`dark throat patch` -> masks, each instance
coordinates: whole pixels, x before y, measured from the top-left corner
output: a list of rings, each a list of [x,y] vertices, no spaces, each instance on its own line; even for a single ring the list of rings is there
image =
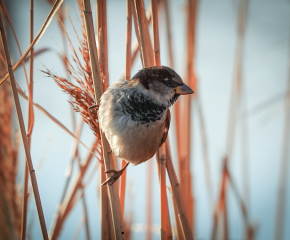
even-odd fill
[[[135,90],[132,95],[128,98],[126,99],[122,99],[121,102],[123,108],[122,110],[124,114],[127,114],[131,116],[132,120],[139,122],[141,123],[139,124],[145,124],[150,122],[154,122],[161,119],[166,108],[165,106],[159,104],[152,100],[147,96],[141,93],[137,93]]]

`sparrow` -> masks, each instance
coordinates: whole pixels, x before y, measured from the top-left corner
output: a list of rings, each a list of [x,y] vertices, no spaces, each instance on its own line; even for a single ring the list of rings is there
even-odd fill
[[[108,184],[111,185],[120,177],[127,166],[131,163],[137,165],[146,161],[153,157],[154,155],[166,140],[170,124],[170,114],[169,107],[173,105],[178,99],[180,95],[193,94],[193,90],[183,82],[180,76],[171,68],[164,66],[156,66],[142,69],[129,80],[120,80],[108,87],[101,97],[99,108],[99,125],[106,137],[115,156],[126,160],[127,164],[120,170],[109,170],[105,173],[115,173],[105,181],[102,185]]]

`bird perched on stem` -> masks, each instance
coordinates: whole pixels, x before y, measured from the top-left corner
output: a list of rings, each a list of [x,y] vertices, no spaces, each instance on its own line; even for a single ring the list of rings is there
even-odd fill
[[[158,66],[141,69],[130,81],[124,80],[120,80],[111,85],[104,93],[101,98],[99,109],[99,123],[102,131],[104,132],[114,154],[118,157],[124,159],[128,162],[121,170],[109,170],[105,173],[115,173],[110,177],[101,185],[107,184],[112,185],[121,175],[129,163],[137,165],[148,160],[154,156],[158,149],[166,140],[170,124],[170,114],[169,107],[175,103],[180,95],[192,94],[193,92],[191,88],[184,84],[181,78],[175,71],[168,67],[162,66]]]

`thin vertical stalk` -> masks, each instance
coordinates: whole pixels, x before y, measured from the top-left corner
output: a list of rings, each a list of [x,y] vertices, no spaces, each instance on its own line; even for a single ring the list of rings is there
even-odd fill
[[[123,218],[124,218],[124,214],[125,200],[126,181],[126,169],[125,169],[121,177],[120,182],[119,194],[120,198],[121,209]],[[121,169],[123,169],[124,168],[127,162],[123,159],[122,158]]]
[[[96,24],[97,24],[98,42],[98,47],[99,45],[98,52],[100,72],[100,76],[102,76],[103,92],[108,88],[109,84],[108,61],[107,37],[107,27],[106,4],[106,0],[97,1],[96,8],[97,19]],[[102,209],[101,211],[102,239],[106,239],[106,234],[110,239],[114,238],[114,230],[112,218],[112,213],[109,204],[108,188],[105,187],[101,188],[100,195],[102,200],[100,208]],[[115,170],[116,163],[116,159],[112,154],[112,164],[111,168]],[[100,174],[101,176],[101,180],[100,184],[106,180],[106,175],[104,172]],[[118,186],[115,184],[115,189]],[[103,166],[101,170],[104,170]]]
[[[103,72],[104,73],[100,75],[104,77],[103,83],[104,91],[106,90],[109,85],[108,61],[108,54],[107,35],[107,15],[106,4],[106,0],[100,0],[98,1],[97,2],[97,29],[98,39],[100,39],[100,33],[102,36],[102,45],[99,45],[99,47],[103,53],[102,55],[103,57],[102,61],[99,61],[101,68],[101,72]]]
[[[127,25],[126,44],[126,59],[125,74],[126,80],[130,81],[131,71],[131,46],[132,26],[132,13],[131,0],[127,0]],[[124,218],[125,195],[126,183],[126,168],[121,176],[120,183],[120,191],[119,191],[121,206],[122,213]],[[122,161],[121,169],[125,167],[127,161],[123,160]]]
[[[143,63],[143,67],[149,67],[153,65],[153,63],[151,60],[150,52],[152,52],[152,46],[151,48],[147,46],[147,41],[149,33],[147,35],[148,29],[144,21],[145,21],[145,17],[144,8],[142,0],[134,0],[135,2],[135,14],[132,15],[136,18],[137,18],[137,23],[139,35],[140,36],[139,43],[141,50]]]
[[[159,149],[157,155],[156,153],[158,169],[160,186],[160,196],[161,216],[161,239],[172,239],[172,235],[168,205],[166,190],[166,144],[163,144]],[[160,55],[159,30],[158,23],[158,17],[157,0],[151,0],[151,5],[153,33],[153,39],[154,45],[153,49],[154,55],[154,62],[155,66],[161,66]]]
[[[142,63],[144,67],[148,67],[152,66],[150,62],[149,55],[152,51],[151,51],[147,49],[145,44],[146,40],[145,33],[146,29],[148,31],[145,26],[144,19],[143,2],[140,0],[134,0],[134,4],[132,3],[134,7],[133,12],[134,22],[136,34],[139,44]],[[152,234],[151,230],[152,210],[152,193],[151,195],[152,187],[152,178],[151,180],[152,168],[153,166],[151,161],[149,159],[147,174],[148,174],[147,193],[147,240],[151,240]]]
[[[8,71],[11,83],[13,95],[17,113],[22,138],[24,146],[27,162],[29,169],[31,180],[31,182],[34,194],[37,209],[41,228],[43,237],[46,240],[48,240],[48,236],[42,207],[39,193],[35,174],[29,149],[29,146],[26,134],[21,108],[18,95],[13,71],[9,53],[7,41],[5,33],[4,26],[2,18],[2,13],[1,11],[0,18],[0,24],[1,36],[4,49],[5,56],[7,64]]]
[[[181,126],[180,127],[179,159],[180,169],[179,167],[180,175],[180,179],[185,202],[189,215],[189,220],[194,232],[194,200],[193,195],[192,180],[190,171],[190,167],[191,151],[192,151],[191,144],[192,137],[191,136],[191,128],[192,124],[191,115],[191,104],[192,96],[184,96],[182,100],[181,114],[182,118],[180,121]],[[196,90],[196,78],[194,70],[195,41],[195,29],[197,14],[197,0],[188,0],[187,3],[187,71],[185,81],[195,92]]]
[[[183,237],[181,226],[178,215],[178,211],[177,207],[173,193],[172,188],[170,188],[170,191],[172,199],[174,213],[175,225],[175,233],[177,234],[176,239],[181,240],[185,239],[184,238],[184,235]]]
[[[110,219],[110,215],[109,217],[110,212],[109,207],[110,209],[109,202],[108,191],[106,187],[102,187],[100,184],[100,207],[101,227],[101,239],[110,239],[110,232],[111,228]],[[105,167],[104,165],[100,165],[100,182],[104,182],[106,180]]]
[[[110,239],[112,234],[112,229],[113,227],[111,223],[109,201],[108,193],[108,189],[105,187],[101,187],[100,191],[100,195],[101,201],[100,200],[101,218],[101,234],[102,239]],[[98,54],[100,65],[101,76],[104,76],[105,79],[105,54],[103,38],[102,28],[99,28],[98,39],[99,46],[98,50]],[[100,180],[100,184],[106,180],[105,168],[103,165],[100,169]],[[101,12],[100,14],[99,11],[102,12],[102,7],[100,6],[102,2],[103,1],[100,1],[97,6],[98,6],[98,16],[101,16]],[[105,89],[108,84],[103,81],[103,89]]]
[[[147,206],[146,222],[147,228],[146,227],[147,232],[146,239],[149,240],[153,239],[152,238],[152,173],[153,165],[152,160],[151,158],[148,162],[147,167],[147,180],[148,178],[147,185]]]
[[[127,0],[127,26],[126,43],[126,63],[125,72],[126,80],[130,81],[131,69],[131,45],[132,39],[131,41],[132,35],[132,13],[131,0]]]
[[[143,0],[141,2],[142,5],[140,6],[143,6],[139,11],[141,14],[142,21],[144,33],[145,41],[145,49],[148,49],[145,51],[148,51],[148,55],[150,63],[150,66],[153,66],[154,64],[154,60],[153,49],[152,42],[150,36],[149,29],[149,24],[151,20],[150,16],[152,16],[152,14],[150,14],[150,11],[146,13],[145,10],[145,8]]]
[[[171,157],[171,155],[169,147],[169,142],[167,139],[166,144],[166,154],[167,158],[166,165],[167,171],[170,181],[172,190],[177,208],[178,212],[178,215],[181,226],[184,239],[188,239],[187,240],[191,239],[193,240],[193,236],[188,217],[186,210],[184,199],[181,191],[181,187],[179,182],[178,181],[175,170],[174,169]]]
[[[172,42],[171,31],[170,12],[168,2],[168,0],[163,0],[164,4],[166,21],[166,26],[167,36],[168,46],[169,64],[169,68],[170,66],[173,70],[174,68],[174,62],[173,51]],[[177,148],[178,156],[180,152],[180,101],[178,101],[174,104],[173,109],[174,107],[175,130],[176,136]]]
[[[27,136],[29,151],[31,148],[31,140],[32,132],[34,124],[34,120],[33,99],[33,66],[34,52],[34,48],[31,49],[30,60],[30,71],[29,84],[28,89],[29,87],[28,104],[28,129]],[[28,192],[28,183],[29,177],[28,168],[27,164],[25,164],[24,185],[23,190],[22,211],[21,232],[21,240],[25,240],[26,236],[27,214],[27,208],[29,195]],[[30,19],[30,44],[32,43],[33,39],[33,30],[34,22],[33,18],[34,12],[34,0],[31,0]]]
[[[166,186],[166,180],[165,169],[166,159],[161,159],[164,158],[164,155],[160,156],[160,152],[162,152],[159,150],[156,155],[157,165],[158,173],[159,177],[160,193],[160,210],[161,208],[160,215],[160,220],[161,224],[160,231],[160,239],[162,240],[167,239],[166,219],[167,211],[166,207],[168,207],[167,205]]]
[[[102,92],[102,87],[100,73],[98,69],[99,66],[97,52],[95,37],[91,7],[89,0],[83,0],[84,4],[84,12],[85,18],[86,28],[88,39],[90,59],[92,70],[92,75],[94,84],[96,104],[100,104],[100,99]],[[121,208],[117,190],[115,186],[111,185],[112,186],[107,186],[109,190],[109,197],[114,227],[115,235],[116,240],[120,239],[124,239],[124,230],[123,225]],[[111,161],[112,159],[112,153],[108,142],[103,132],[101,132],[101,139],[103,152],[104,162],[106,170],[110,170],[112,165]],[[112,174],[108,174],[109,178]]]
[[[172,68],[174,68],[173,48],[172,45],[171,29],[170,12],[168,4],[168,0],[163,0],[164,4],[165,13],[166,21],[166,29],[167,35],[168,47],[169,65]]]
[[[160,66],[161,64],[160,55],[160,51],[159,34],[158,19],[158,15],[157,10],[158,12],[157,5],[157,0],[152,0],[150,1],[151,3],[152,20],[153,32],[153,41],[154,45],[153,49],[154,53],[154,62],[155,66]],[[165,148],[164,149],[165,151]]]

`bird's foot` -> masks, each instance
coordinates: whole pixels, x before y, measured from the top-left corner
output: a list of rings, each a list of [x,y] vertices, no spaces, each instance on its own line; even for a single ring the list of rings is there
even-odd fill
[[[109,184],[109,186],[110,186],[116,182],[123,173],[126,168],[129,164],[129,161],[122,169],[118,170],[108,170],[104,172],[107,173],[114,173],[113,175],[106,179],[106,181],[101,184],[103,185]]]

